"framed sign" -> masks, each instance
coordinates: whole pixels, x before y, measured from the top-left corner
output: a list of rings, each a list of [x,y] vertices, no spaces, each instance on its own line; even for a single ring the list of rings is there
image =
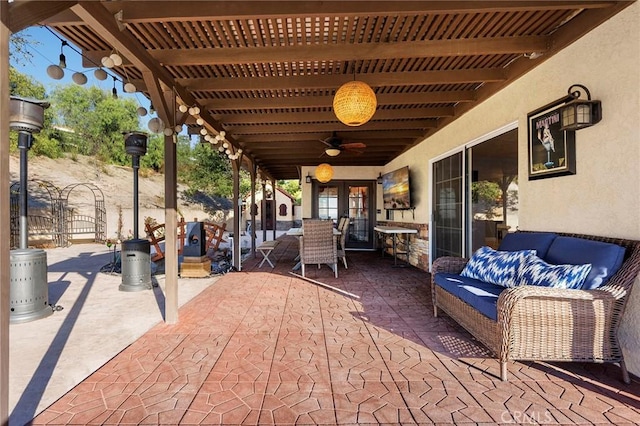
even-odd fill
[[[528,124],[529,180],[567,175],[576,173],[575,147],[575,132],[560,130],[561,124],[560,105],[564,102],[561,100],[528,113]]]

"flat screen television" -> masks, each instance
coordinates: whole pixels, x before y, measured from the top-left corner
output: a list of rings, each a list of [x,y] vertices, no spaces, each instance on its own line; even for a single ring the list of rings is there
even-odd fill
[[[384,209],[391,210],[411,209],[410,194],[409,166],[404,167],[385,174],[382,176],[383,198]]]

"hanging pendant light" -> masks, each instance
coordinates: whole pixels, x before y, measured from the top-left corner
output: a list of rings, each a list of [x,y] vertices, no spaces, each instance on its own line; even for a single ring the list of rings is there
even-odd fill
[[[346,83],[339,88],[334,96],[333,105],[334,115],[343,123],[348,126],[359,126],[369,121],[373,116],[376,110],[377,104],[376,95],[369,85],[361,81],[354,80]]]
[[[328,183],[332,178],[334,172],[332,166],[326,163],[321,163],[323,164],[318,165],[315,171],[315,175],[317,180],[322,183]]]

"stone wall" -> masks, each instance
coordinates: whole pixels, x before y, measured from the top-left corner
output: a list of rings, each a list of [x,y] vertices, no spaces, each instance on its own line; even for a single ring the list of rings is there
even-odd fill
[[[381,226],[397,226],[417,230],[418,234],[398,234],[397,239],[397,251],[402,252],[407,250],[407,243],[409,248],[408,262],[412,265],[425,271],[429,271],[429,239],[428,224],[416,223],[407,223],[391,221],[378,221],[377,224]],[[378,247],[385,247],[385,252],[392,255],[392,235],[384,234],[379,234]],[[406,260],[406,256],[399,256],[399,260]]]

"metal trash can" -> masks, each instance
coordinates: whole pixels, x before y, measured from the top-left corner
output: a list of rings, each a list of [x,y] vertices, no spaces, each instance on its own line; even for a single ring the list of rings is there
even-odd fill
[[[130,292],[152,289],[151,275],[150,254],[150,244],[148,240],[144,239],[132,239],[121,242],[121,270],[122,282],[118,290]]]
[[[49,303],[48,296],[47,265],[46,251],[39,249],[16,249],[10,251],[10,323],[23,323],[43,318],[52,314],[53,310]]]

